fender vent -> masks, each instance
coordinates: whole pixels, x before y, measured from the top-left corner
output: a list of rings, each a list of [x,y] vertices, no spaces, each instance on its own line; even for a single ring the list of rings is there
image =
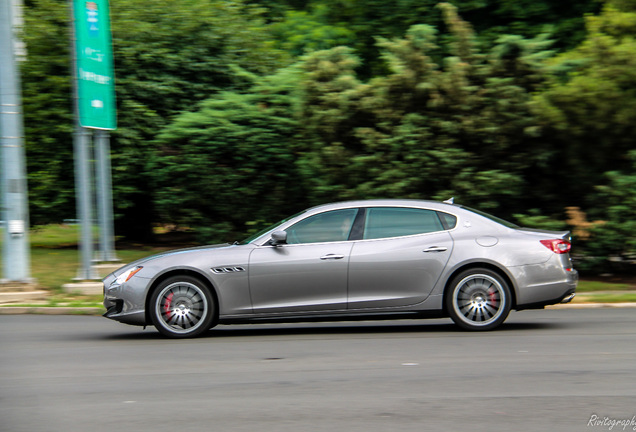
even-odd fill
[[[245,270],[246,269],[240,266],[232,266],[230,267],[219,267],[210,269],[215,273],[218,274],[227,273],[244,272]]]

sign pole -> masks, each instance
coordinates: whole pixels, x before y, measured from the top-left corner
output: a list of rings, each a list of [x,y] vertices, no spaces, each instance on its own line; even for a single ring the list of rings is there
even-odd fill
[[[94,142],[96,150],[98,207],[100,234],[100,261],[105,262],[114,262],[119,261],[115,255],[112,207],[112,195],[110,155],[109,140],[109,132],[102,130],[96,130],[94,136]]]
[[[89,130],[78,125],[76,125],[74,136],[75,181],[76,185],[76,197],[78,205],[77,213],[81,228],[80,235],[80,265],[76,279],[79,280],[94,280],[99,278],[92,266],[93,246],[91,204],[91,188],[89,160],[89,148],[90,134]]]
[[[112,210],[112,199],[108,142],[108,133],[103,131],[116,129],[114,77],[108,0],[70,0],[72,18],[73,38],[72,42],[75,113],[76,122],[74,140],[76,171],[76,188],[78,207],[78,215],[82,225],[81,244],[81,262],[78,279],[94,279],[98,278],[91,264],[93,252],[91,206],[91,178],[89,165],[90,153],[88,128],[96,130],[94,135],[96,148],[98,177],[97,182],[100,229],[101,260],[115,260],[113,249]]]

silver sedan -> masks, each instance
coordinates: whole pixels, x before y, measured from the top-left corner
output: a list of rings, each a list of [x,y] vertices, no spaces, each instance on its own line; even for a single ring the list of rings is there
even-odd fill
[[[218,324],[315,320],[386,319],[448,316],[459,326],[468,330],[489,330],[501,325],[511,310],[534,309],[572,300],[579,276],[570,261],[570,233],[522,228],[482,212],[453,204],[411,200],[369,200],[324,205],[303,211],[241,242],[173,251],[149,257],[127,265],[104,278],[104,302],[107,318],[134,325],[154,325],[163,335],[176,338],[197,336]]]

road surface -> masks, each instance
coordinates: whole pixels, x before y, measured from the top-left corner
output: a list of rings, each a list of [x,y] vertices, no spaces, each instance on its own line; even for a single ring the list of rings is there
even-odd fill
[[[462,332],[448,320],[326,323],[217,327],[201,338],[192,340],[166,340],[154,330],[128,326],[94,316],[2,315],[0,319],[0,431],[181,431],[331,431],[605,431],[636,430],[636,309],[556,310],[514,312],[499,330],[485,333]],[[616,424],[634,418],[633,425]]]

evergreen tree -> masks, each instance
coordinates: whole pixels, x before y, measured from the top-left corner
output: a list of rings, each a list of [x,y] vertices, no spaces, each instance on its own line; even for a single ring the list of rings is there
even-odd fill
[[[253,229],[265,224],[270,224],[303,208],[303,184],[299,180],[296,165],[296,154],[299,150],[296,141],[299,125],[293,115],[296,99],[294,90],[299,73],[292,68],[281,70],[278,74],[263,78],[242,74],[254,80],[247,92],[224,92],[199,104],[195,111],[181,114],[161,133],[154,144],[160,150],[153,158],[149,169],[152,174],[159,220],[196,230],[199,240],[208,242],[233,241],[241,238]]]
[[[312,54],[304,62],[307,80],[303,82],[305,118],[315,140],[314,151],[308,155],[307,165],[316,169],[314,192],[317,200],[382,197],[441,198],[456,195],[464,203],[508,213],[528,199],[537,197],[523,178],[541,159],[540,127],[530,112],[531,93],[539,87],[545,78],[545,68],[539,60],[552,54],[546,49],[549,42],[540,39],[528,40],[518,37],[505,37],[489,52],[480,52],[470,25],[459,18],[454,7],[443,3],[444,18],[451,35],[450,55],[437,64],[433,54],[439,52],[435,28],[425,25],[412,26],[403,39],[377,39],[390,73],[362,85],[354,75],[356,60],[351,53],[339,48]]]
[[[556,58],[552,65],[557,77],[550,88],[536,97],[536,113],[540,117],[553,151],[549,171],[555,181],[562,185],[561,194],[565,193],[573,201],[569,204],[587,208],[599,207],[589,192],[596,186],[603,183],[603,176],[606,171],[626,171],[632,165],[627,153],[633,148],[636,134],[636,4],[632,1],[611,1],[607,3],[599,16],[587,17],[588,37],[579,47]]]

